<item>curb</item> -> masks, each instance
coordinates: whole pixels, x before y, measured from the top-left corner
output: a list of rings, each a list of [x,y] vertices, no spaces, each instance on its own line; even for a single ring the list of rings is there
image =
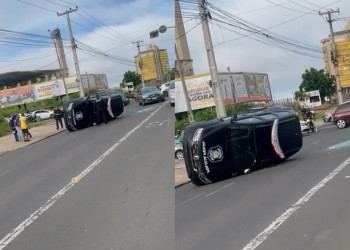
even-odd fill
[[[191,182],[190,180],[189,180],[185,182],[177,185],[175,185],[175,189],[179,187],[183,186]]]

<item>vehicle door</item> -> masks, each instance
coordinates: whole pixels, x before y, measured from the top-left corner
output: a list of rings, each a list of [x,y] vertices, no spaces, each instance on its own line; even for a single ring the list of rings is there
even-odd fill
[[[233,172],[242,173],[245,169],[250,168],[254,168],[257,162],[257,158],[256,145],[255,140],[254,131],[252,127],[235,126],[230,126],[228,130],[228,134],[227,149],[229,152],[229,156],[231,160]]]

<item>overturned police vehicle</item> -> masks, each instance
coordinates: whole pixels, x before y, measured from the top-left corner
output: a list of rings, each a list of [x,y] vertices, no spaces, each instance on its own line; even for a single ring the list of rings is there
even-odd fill
[[[111,120],[122,114],[124,110],[122,97],[118,93],[108,92],[100,92],[93,95],[86,97],[73,100],[65,101],[63,105],[63,109],[64,119],[65,125],[68,131],[73,131],[88,127],[94,125],[96,122],[96,112],[95,103],[97,98],[96,94],[98,94],[104,103],[106,107],[105,113],[107,120]]]
[[[285,160],[300,150],[302,146],[302,134],[298,117],[293,110],[279,106],[272,106],[256,112],[241,114],[234,117],[202,122],[198,122],[188,125],[185,129],[183,144],[186,168],[188,176],[194,184],[199,185],[209,184],[229,177],[250,172],[258,168],[281,162]]]

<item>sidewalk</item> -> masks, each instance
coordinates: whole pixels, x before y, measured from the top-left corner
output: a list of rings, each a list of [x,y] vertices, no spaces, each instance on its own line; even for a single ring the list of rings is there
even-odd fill
[[[184,160],[175,160],[175,188],[183,185],[189,182],[191,181],[188,178]],[[316,127],[319,128],[324,126],[328,124],[329,125],[333,124],[331,123],[324,123],[322,119],[318,119],[314,122],[316,123]]]
[[[31,138],[29,142],[16,142],[13,134],[12,134],[5,136],[0,137],[0,154],[4,153],[5,152],[16,150],[16,149],[21,148],[46,138],[63,131],[67,129],[64,129],[66,128],[57,130],[56,128],[55,121],[48,121],[48,123],[43,124],[39,126],[31,128],[30,133],[32,134],[33,138]]]

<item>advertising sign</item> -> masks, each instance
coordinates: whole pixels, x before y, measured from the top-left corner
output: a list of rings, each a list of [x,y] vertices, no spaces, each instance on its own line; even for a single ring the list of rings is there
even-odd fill
[[[150,53],[152,54],[142,56],[141,58],[142,62],[142,68],[143,76],[145,81],[150,80],[157,79],[158,77],[156,66],[153,53]]]
[[[225,105],[229,105],[234,103],[234,98],[238,104],[239,103],[254,101],[272,101],[270,86],[268,76],[262,73],[247,73],[243,72],[239,73],[223,72],[219,74],[219,80],[221,84],[221,94]],[[193,110],[215,106],[214,100],[211,87],[208,84],[211,78],[209,73],[203,74],[185,77],[186,84],[191,105]],[[181,82],[181,79],[175,79],[175,113],[183,112],[187,111],[187,109]]]
[[[10,89],[1,90],[0,93],[0,103],[2,106],[18,104],[24,102],[30,102],[35,100],[36,98],[35,90],[34,89],[34,85],[28,85],[24,86]]]
[[[202,109],[203,108],[215,106],[214,101],[212,90],[208,84],[210,80],[210,75],[208,73],[186,77],[185,78],[186,85],[188,93],[188,96],[190,100],[192,110]],[[175,79],[175,113],[183,112],[187,111],[187,108],[183,90],[181,80],[179,79]]]
[[[56,80],[54,81],[47,82],[45,83],[35,84],[34,87],[36,96],[36,100],[40,100],[50,98],[54,96],[58,96],[65,95],[65,91],[64,87],[63,80]]]

